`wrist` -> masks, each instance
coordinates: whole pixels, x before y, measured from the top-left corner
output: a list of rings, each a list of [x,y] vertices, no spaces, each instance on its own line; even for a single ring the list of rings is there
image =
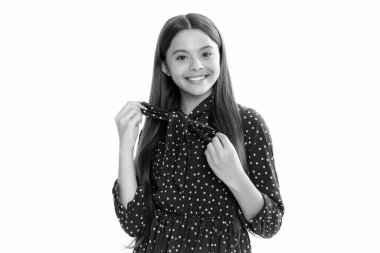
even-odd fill
[[[123,145],[120,145],[119,148],[119,154],[122,155],[132,155],[133,157],[134,147],[127,146]]]
[[[228,188],[232,191],[238,192],[243,184],[247,182],[247,178],[250,181],[247,174],[246,174],[244,170],[237,172],[231,181],[227,184]]]

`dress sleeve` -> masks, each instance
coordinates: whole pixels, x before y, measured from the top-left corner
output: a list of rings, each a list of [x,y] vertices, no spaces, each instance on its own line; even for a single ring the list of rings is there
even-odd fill
[[[115,212],[121,226],[124,231],[131,237],[136,237],[138,233],[142,231],[145,227],[146,223],[145,215],[146,211],[142,186],[138,185],[136,192],[133,199],[129,202],[128,202],[126,208],[121,202],[119,192],[119,185],[117,179],[116,179],[112,190]]]
[[[269,130],[264,120],[259,114],[250,108],[243,121],[244,126],[247,156],[248,174],[253,183],[262,194],[264,201],[264,206],[256,216],[247,221],[239,208],[239,214],[240,218],[243,222],[244,227],[253,233],[263,238],[270,238],[278,232],[281,226],[284,213],[284,205],[280,193],[279,183],[276,171],[271,138]]]
[[[138,184],[135,194],[133,199],[124,206],[123,205],[120,198],[120,189],[117,178],[113,184],[112,192],[115,212],[121,226],[124,231],[131,237],[135,237],[145,228],[146,224],[146,208],[145,199],[142,186]],[[139,136],[138,144],[140,141],[142,131],[141,129]]]

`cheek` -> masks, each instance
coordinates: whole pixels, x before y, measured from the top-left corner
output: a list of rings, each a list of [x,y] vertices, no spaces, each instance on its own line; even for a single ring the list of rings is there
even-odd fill
[[[219,61],[214,61],[211,66],[212,69],[214,73],[216,79],[217,78],[218,78],[220,74],[220,66]]]
[[[171,68],[171,73],[173,77],[176,76],[178,77],[183,75],[183,74],[186,70],[185,64],[175,64],[177,65],[172,65]]]
[[[220,64],[220,59],[218,56],[217,59],[216,58],[214,63],[217,67],[220,72],[220,68],[221,62]]]
[[[206,63],[207,64],[209,68],[213,69],[214,71],[219,73],[220,71],[220,61],[219,57],[214,57],[213,59]]]
[[[218,61],[215,65],[215,66],[214,70],[217,75],[218,77],[220,73],[220,66]]]

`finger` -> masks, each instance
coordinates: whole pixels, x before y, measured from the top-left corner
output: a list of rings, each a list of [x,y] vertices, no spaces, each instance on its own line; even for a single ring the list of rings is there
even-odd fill
[[[126,114],[121,116],[119,119],[119,120],[123,125],[126,121],[127,122],[131,121],[134,117],[136,117],[140,120],[142,120],[142,116],[141,112],[138,112],[138,111],[134,109],[130,109]]]
[[[132,108],[134,108],[139,111],[141,112],[141,109],[146,109],[145,107],[138,102],[134,101],[128,101],[119,112],[115,117],[115,119],[117,119],[121,117],[122,115],[126,114],[126,112]]]
[[[214,157],[216,155],[216,151],[213,145],[213,142],[209,142],[207,146],[207,150],[211,157]]]
[[[115,121],[117,122],[121,122],[123,124],[131,119],[134,115],[138,114],[137,110],[132,108],[130,108],[122,114],[116,116],[118,117],[115,117]]]
[[[219,139],[224,148],[226,148],[230,143],[230,141],[227,136],[220,132],[219,132],[215,134]]]
[[[133,101],[129,101],[130,105],[130,107],[134,108],[140,112],[141,112],[141,109],[143,109],[147,110],[147,108],[139,102]]]
[[[135,115],[131,117],[130,122],[131,125],[134,126],[138,126],[142,121],[142,119],[139,114],[135,114]]]
[[[213,145],[216,151],[216,152],[220,152],[224,149],[223,148],[221,141],[220,141],[218,136],[215,136],[212,140]]]
[[[142,113],[140,107],[138,107],[135,103],[129,102],[127,103],[130,103],[126,105],[119,113],[115,118],[115,120],[117,120],[123,117],[132,111],[133,111],[141,115],[142,117]]]
[[[207,162],[210,164],[211,160],[210,154],[209,153],[207,149],[206,149],[204,153],[206,157]]]
[[[140,101],[137,103],[141,106],[139,107],[145,110],[149,110],[141,103],[144,101]]]

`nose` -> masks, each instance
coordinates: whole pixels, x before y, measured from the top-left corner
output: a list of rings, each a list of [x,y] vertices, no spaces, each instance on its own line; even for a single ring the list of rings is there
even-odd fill
[[[194,71],[203,69],[203,66],[201,61],[196,57],[194,58],[193,59],[191,66],[191,70]]]

